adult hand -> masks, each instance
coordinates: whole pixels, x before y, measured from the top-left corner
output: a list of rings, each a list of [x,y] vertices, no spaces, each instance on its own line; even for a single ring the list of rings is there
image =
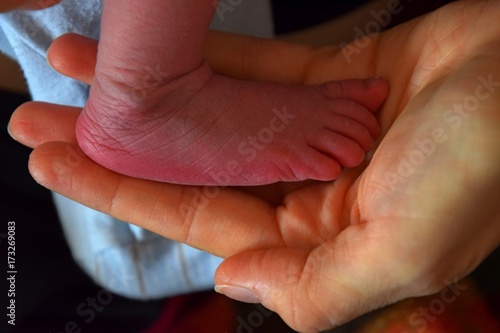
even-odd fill
[[[496,23],[500,10],[499,1],[459,1],[430,14],[372,38],[355,42],[341,49],[337,47],[317,49],[224,34],[212,34],[207,46],[207,57],[212,66],[224,74],[244,79],[276,80],[293,83],[314,83],[331,80],[380,75],[387,79],[391,88],[390,96],[380,113],[383,137],[368,165],[344,172],[335,182],[281,185],[252,189],[187,187],[128,178],[104,169],[78,153],[73,131],[78,109],[38,103],[25,104],[11,119],[10,131],[21,142],[35,148],[30,160],[30,171],[39,183],[74,200],[162,235],[227,258],[217,271],[215,281],[222,293],[247,301],[258,301],[279,314],[294,329],[305,332],[322,330],[336,326],[373,309],[404,298],[434,293],[445,285],[470,273],[500,242],[500,211],[498,207],[500,178],[500,152],[497,147],[500,137],[500,27]],[[49,56],[53,66],[63,73],[91,83],[96,43],[70,34],[62,38],[53,46]]]

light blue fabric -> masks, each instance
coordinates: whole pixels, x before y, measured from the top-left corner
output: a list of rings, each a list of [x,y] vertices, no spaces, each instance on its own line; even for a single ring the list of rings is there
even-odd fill
[[[204,289],[213,288],[213,274],[221,259],[179,243],[165,239],[157,235],[90,209],[54,193],[54,199],[66,237],[74,258],[87,273],[100,285],[118,294],[139,299],[151,299]],[[59,4],[51,8],[32,12],[16,11],[0,15],[0,50],[19,62],[22,68],[34,100],[77,106],[83,106],[88,94],[88,86],[58,74],[46,63],[46,52],[53,39],[65,33],[74,32],[98,39],[99,32],[101,5],[101,0],[64,0]],[[272,36],[271,12],[269,0],[235,1],[222,0],[214,19],[212,28],[267,37]]]
[[[2,52],[11,58],[15,60],[17,60],[17,58],[14,51],[11,46],[7,38],[1,28],[0,29],[0,48],[1,52]]]

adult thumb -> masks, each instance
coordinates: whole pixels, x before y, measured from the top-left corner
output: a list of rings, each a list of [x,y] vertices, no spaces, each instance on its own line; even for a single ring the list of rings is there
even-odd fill
[[[369,311],[376,301],[370,298],[370,293],[364,292],[368,277],[362,271],[355,268],[343,271],[344,261],[331,253],[323,245],[311,251],[294,248],[281,248],[248,252],[235,255],[225,260],[219,267],[215,274],[216,291],[237,300],[250,303],[261,303],[266,307],[280,315],[287,324],[294,329],[301,332],[316,332],[326,330],[340,325],[352,319],[361,314]],[[356,267],[352,264],[348,267]]]

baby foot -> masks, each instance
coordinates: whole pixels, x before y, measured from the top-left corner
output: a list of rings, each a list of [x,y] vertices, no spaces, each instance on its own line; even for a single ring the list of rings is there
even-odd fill
[[[362,162],[378,134],[379,128],[373,113],[380,107],[387,94],[387,84],[379,78],[371,81],[353,80],[334,82],[313,86],[296,86],[240,81],[213,74],[204,63],[194,71],[151,89],[140,98],[135,98],[130,87],[117,84],[103,84],[101,80],[95,80],[89,100],[77,123],[77,138],[82,149],[90,158],[107,168],[130,176],[165,182],[198,185],[258,185],[284,181],[299,181],[309,179],[328,181],[335,179],[344,167],[354,167]]]

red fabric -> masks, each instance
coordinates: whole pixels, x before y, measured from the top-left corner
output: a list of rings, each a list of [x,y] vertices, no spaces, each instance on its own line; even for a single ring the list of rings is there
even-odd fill
[[[218,294],[214,292],[206,292],[173,297],[166,300],[163,311],[157,321],[142,333],[231,333],[235,332],[235,322],[236,312],[233,301],[224,296]]]

